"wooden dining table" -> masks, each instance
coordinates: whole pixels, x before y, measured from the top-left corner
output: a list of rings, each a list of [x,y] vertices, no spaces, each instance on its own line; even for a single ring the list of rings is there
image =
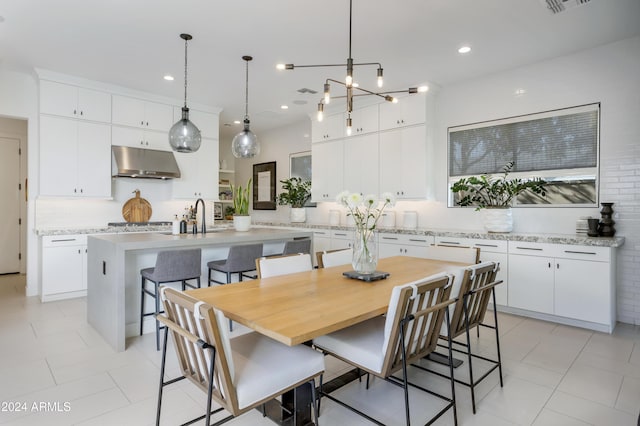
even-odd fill
[[[402,256],[379,259],[377,270],[390,273],[386,279],[368,282],[345,277],[341,273],[352,270],[351,264],[237,283],[186,291],[193,297],[205,302],[222,311],[226,317],[247,327],[287,345],[292,346],[386,313],[393,287],[411,282],[440,272],[459,273],[466,265],[461,263]]]

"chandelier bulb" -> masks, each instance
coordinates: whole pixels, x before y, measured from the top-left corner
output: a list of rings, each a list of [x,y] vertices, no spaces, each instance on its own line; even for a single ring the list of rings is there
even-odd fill
[[[330,94],[330,85],[329,83],[325,83],[324,86],[324,104],[329,104],[331,99]]]
[[[317,120],[320,122],[324,121],[323,120],[323,103],[319,103],[318,105],[317,116]]]
[[[352,132],[352,120],[350,116],[346,118],[346,132],[347,136],[351,136]]]
[[[377,71],[377,84],[379,88],[383,87],[383,70],[380,66]]]

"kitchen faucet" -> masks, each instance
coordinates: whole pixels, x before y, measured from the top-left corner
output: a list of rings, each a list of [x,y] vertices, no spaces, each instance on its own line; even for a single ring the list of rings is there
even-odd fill
[[[198,210],[198,203],[202,201],[202,226],[201,231],[204,235],[206,232],[206,222],[205,207],[205,203],[203,199],[201,198],[196,199],[194,214],[198,215],[197,214]],[[196,227],[196,231],[197,233],[197,229]]]

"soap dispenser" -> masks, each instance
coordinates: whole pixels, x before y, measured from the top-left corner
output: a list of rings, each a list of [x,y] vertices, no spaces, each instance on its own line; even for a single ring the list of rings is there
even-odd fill
[[[174,219],[172,221],[172,233],[173,235],[177,235],[180,234],[180,222],[177,215],[178,214],[174,215]]]

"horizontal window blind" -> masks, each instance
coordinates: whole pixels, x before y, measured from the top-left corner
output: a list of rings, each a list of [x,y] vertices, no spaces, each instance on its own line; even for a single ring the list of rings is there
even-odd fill
[[[597,167],[598,161],[599,103],[584,106],[477,124],[449,128],[449,177],[493,173],[500,173],[507,162],[514,161],[513,172],[531,172],[549,170],[562,170]]]

